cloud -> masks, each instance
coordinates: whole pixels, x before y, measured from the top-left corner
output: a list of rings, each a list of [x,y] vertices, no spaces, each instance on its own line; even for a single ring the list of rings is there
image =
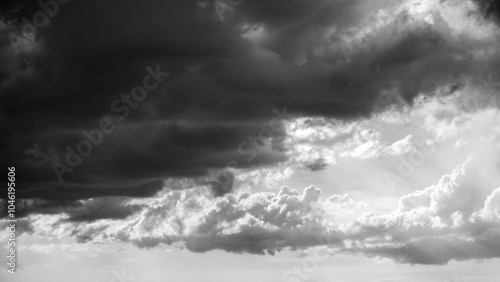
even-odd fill
[[[478,213],[481,218],[486,221],[498,221],[500,217],[500,188],[496,188],[488,197],[484,204],[484,208]]]
[[[129,199],[122,197],[102,197],[104,198],[99,198],[82,201],[82,207],[67,211],[69,221],[85,221],[89,222],[101,219],[124,219],[141,210],[144,205],[131,203]]]
[[[500,2],[496,0],[476,0],[472,1],[475,2],[478,6],[480,8],[480,12],[482,12],[483,16],[487,18],[491,18],[497,21],[499,20],[500,16],[499,12],[500,10]]]
[[[57,215],[64,214],[68,216],[67,220],[72,221],[84,221],[89,222],[101,219],[123,219],[141,210],[144,205],[137,203],[130,198],[124,197],[101,197],[85,200],[52,200],[30,199],[18,199],[15,203],[15,214],[18,219],[27,217],[31,214],[48,215]],[[0,210],[7,216],[7,205],[1,206],[3,204],[0,200]]]
[[[494,216],[495,204],[495,199],[499,185],[498,170],[494,164],[496,157],[484,155],[476,156],[457,168],[449,175],[443,176],[437,185],[405,195],[400,199],[398,209],[390,214],[378,216],[368,215],[351,223],[355,236],[360,238],[359,242],[362,246],[354,246],[344,251],[351,252],[357,252],[366,254],[372,257],[387,257],[399,262],[414,264],[445,264],[452,260],[480,259],[498,257],[500,249],[495,247],[500,235],[500,227],[498,218]],[[375,240],[373,245],[366,243],[366,239]],[[486,175],[496,175],[490,178]]]
[[[308,241],[314,239],[328,239],[328,232],[313,215],[315,211],[320,212],[315,206],[319,199],[320,190],[312,186],[305,189],[302,195],[285,187],[281,188],[279,193],[264,192],[251,194],[243,193],[237,195],[231,194],[216,198],[212,201],[198,197],[194,198],[192,192],[184,191],[177,191],[169,193],[163,198],[153,201],[149,208],[145,209],[140,217],[116,233],[119,239],[133,242],[141,247],[152,247],[162,243],[171,243],[177,241],[185,242],[185,248],[195,252],[204,252],[216,249],[221,249],[230,252],[246,252],[258,254],[273,253],[287,247],[299,247],[314,244]]]
[[[500,249],[497,243],[500,238],[500,235],[496,229],[497,233],[486,240],[479,240],[475,241],[455,239],[429,238],[419,239],[401,246],[377,247],[368,248],[361,251],[370,256],[379,256],[388,257],[395,260],[396,262],[414,264],[436,264],[441,265],[446,264],[451,260],[461,261],[469,259],[479,259],[498,258],[500,255]]]
[[[222,196],[229,193],[233,192],[233,188],[234,178],[235,178],[234,173],[229,172],[225,172],[225,173],[219,175],[216,180],[211,181],[210,183],[212,191],[213,192],[215,196]]]

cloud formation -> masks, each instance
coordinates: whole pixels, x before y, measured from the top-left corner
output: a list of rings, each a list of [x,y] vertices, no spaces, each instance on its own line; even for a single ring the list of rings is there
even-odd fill
[[[239,145],[265,127],[273,116],[273,108],[287,108],[291,118],[318,116],[349,120],[366,117],[385,110],[391,105],[411,104],[416,96],[453,93],[473,71],[472,66],[481,62],[487,75],[499,67],[496,52],[489,48],[498,41],[490,22],[477,22],[464,16],[461,21],[474,25],[474,33],[467,28],[457,32],[444,10],[453,8],[463,14],[470,10],[488,14],[494,11],[492,3],[464,6],[435,1],[419,8],[411,2],[373,1],[261,1],[245,2],[224,22],[220,22],[210,5],[201,5],[196,1],[152,1],[143,2],[139,7],[114,1],[104,3],[95,1],[73,2],[62,7],[46,28],[40,28],[35,38],[37,48],[15,53],[7,37],[1,43],[2,77],[0,83],[1,95],[2,165],[16,163],[20,174],[19,194],[26,198],[77,200],[103,196],[149,196],[159,191],[161,181],[170,178],[203,177],[237,163],[240,168],[270,167],[287,159],[284,143],[286,132],[274,132],[270,150],[260,150],[251,162],[247,161],[249,149]],[[66,158],[67,146],[74,147],[85,138],[81,131],[96,128],[103,117],[109,117],[116,128],[72,173],[65,175],[63,187],[59,184],[50,163]],[[131,109],[127,120],[120,120],[109,104],[140,83],[147,65],[157,65],[171,74],[147,99]],[[39,6],[22,1],[8,6],[2,20],[2,34],[15,32],[22,36],[23,16],[30,18]],[[349,53],[348,62],[341,46],[354,33],[368,33],[373,40]],[[304,168],[323,170],[333,160],[318,153],[317,159],[304,161]],[[368,29],[372,22],[380,23],[376,29]]]

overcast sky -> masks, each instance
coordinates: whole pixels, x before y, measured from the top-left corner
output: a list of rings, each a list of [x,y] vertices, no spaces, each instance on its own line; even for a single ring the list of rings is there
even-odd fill
[[[16,167],[16,197],[18,268],[15,277],[2,268],[0,278],[9,281],[118,281],[308,281],[498,281],[500,257],[500,25],[499,1],[457,0],[129,0],[45,0],[37,1],[7,1],[0,6],[0,167]],[[0,196],[0,249],[7,254],[7,189]]]

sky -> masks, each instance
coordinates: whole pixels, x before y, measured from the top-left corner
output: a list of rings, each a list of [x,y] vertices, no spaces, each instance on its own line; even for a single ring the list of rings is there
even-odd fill
[[[0,162],[2,169],[15,167],[16,275],[8,273],[9,234],[7,187],[0,193],[0,238],[3,264],[0,273],[1,281],[115,281],[281,281],[286,282],[381,281],[497,281],[500,277],[500,120],[500,1],[469,0],[190,0],[98,1],[63,0],[17,1],[0,3]],[[3,188],[13,180],[1,179]]]

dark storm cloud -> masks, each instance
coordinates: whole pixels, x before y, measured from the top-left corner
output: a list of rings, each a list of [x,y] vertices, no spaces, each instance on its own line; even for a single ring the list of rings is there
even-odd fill
[[[228,172],[224,172],[226,173],[221,173],[217,178],[209,183],[211,188],[214,195],[218,197],[233,192],[233,188],[234,178],[235,178],[234,173]]]
[[[317,159],[305,164],[305,166],[309,169],[313,171],[319,171],[324,169],[327,167],[327,163],[326,163],[324,158],[319,158]]]
[[[89,200],[82,204],[82,207],[66,211],[69,216],[68,221],[93,221],[99,219],[123,219],[139,211],[145,205],[133,204],[128,203],[127,198],[121,197],[102,197],[104,198],[93,199]]]
[[[339,49],[322,56],[316,56],[312,49],[317,46],[339,43],[321,37],[323,32],[332,26],[340,30],[355,27],[372,12],[394,3],[390,1],[245,1],[222,23],[209,1],[205,7],[197,1],[74,1],[62,6],[47,27],[38,28],[36,49],[20,54],[15,54],[6,36],[8,32],[21,30],[23,15],[30,19],[39,8],[36,3],[13,4],[8,7],[8,28],[2,31],[0,81],[0,118],[2,166],[17,166],[19,197],[61,201],[110,196],[148,197],[162,189],[162,180],[172,177],[205,176],[211,171],[223,169],[233,160],[242,168],[272,165],[285,159],[283,131],[274,131],[271,150],[258,150],[257,156],[250,161],[247,149],[239,146],[251,136],[255,136],[275,115],[272,110],[287,107],[289,116],[324,116],[348,119],[367,117],[401,97],[409,104],[420,93],[433,94],[436,89],[444,85],[457,85],[469,69],[470,56],[460,43],[449,38],[447,24],[440,22],[434,27],[421,22],[401,32],[384,26],[386,39],[383,48],[371,48],[352,55],[350,64],[335,63],[344,56]],[[64,183],[59,183],[51,165],[55,160],[64,164],[68,146],[75,148],[85,137],[80,131],[98,128],[100,119],[107,116],[111,118],[117,130],[104,136],[103,142],[71,172],[64,173]],[[143,82],[147,66],[158,66],[169,75],[122,122],[111,108],[113,101]],[[241,35],[247,26],[263,26],[267,32],[261,43],[252,43]],[[296,54],[304,51],[307,62],[303,67],[293,63]],[[393,25],[408,24],[404,11]],[[382,101],[381,92],[390,93],[394,99]],[[322,169],[321,162],[312,165],[311,169]],[[215,191],[224,190],[215,184]],[[14,6],[21,10],[12,13]]]
[[[15,202],[16,206],[16,218],[22,218],[32,213],[41,214],[57,214],[61,213],[61,211],[73,208],[81,207],[81,203],[75,201],[59,200],[52,200],[50,201],[38,199],[29,199],[27,200],[19,200]],[[2,201],[5,203],[5,200],[1,200],[0,203],[0,213],[3,217],[7,217],[7,205],[2,205]]]
[[[363,252],[369,256],[378,256],[390,258],[400,263],[419,264],[435,264],[442,265],[447,264],[450,260],[461,261],[471,259],[487,259],[500,257],[500,249],[498,246],[498,235],[494,238],[484,238],[481,240],[472,241],[456,239],[427,238],[423,239],[419,239],[413,242],[405,244],[402,246],[378,247],[365,249]]]
[[[139,211],[144,205],[129,203],[129,198],[123,197],[102,197],[83,201],[59,200],[44,200],[38,199],[20,200],[16,201],[16,218],[23,218],[31,214],[43,214],[47,215],[62,214],[66,214],[68,218],[63,221],[92,221],[100,219],[123,219]],[[7,205],[4,204],[5,200],[0,200],[0,210],[2,217],[7,214]]]
[[[500,20],[500,1],[498,0],[474,0],[474,2],[478,4],[481,9],[482,14],[483,13],[484,17],[493,19],[497,21]]]

